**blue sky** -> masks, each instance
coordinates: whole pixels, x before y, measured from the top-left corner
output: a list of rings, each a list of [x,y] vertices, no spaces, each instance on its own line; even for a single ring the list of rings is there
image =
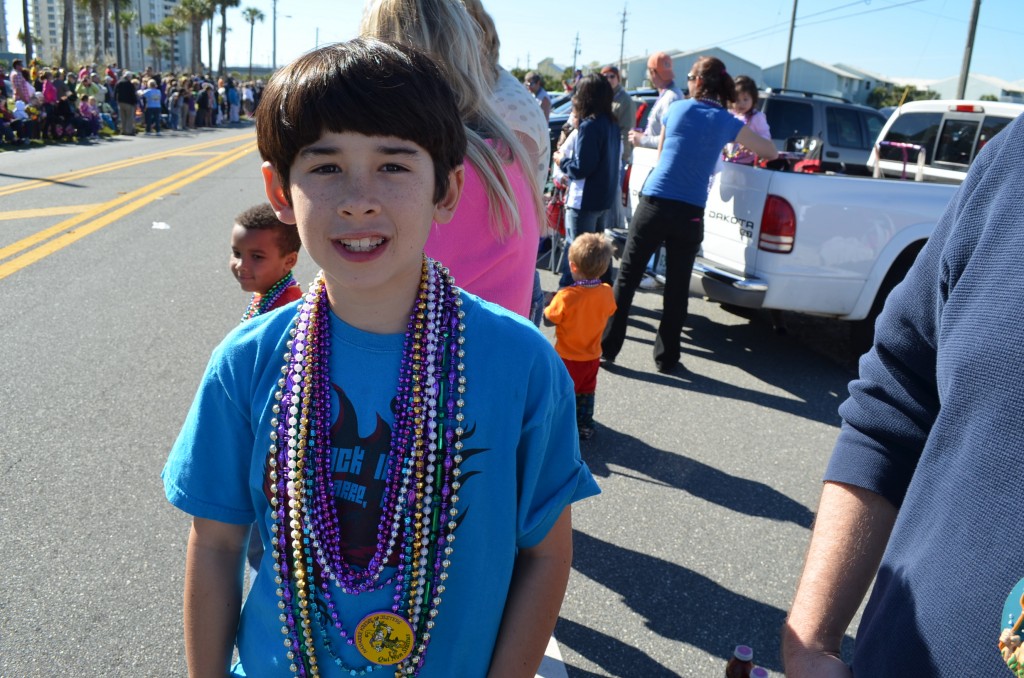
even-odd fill
[[[623,50],[626,57],[664,49],[692,50],[717,45],[765,68],[784,61],[793,0],[585,0],[581,2],[553,2],[549,0],[483,0],[496,23],[502,43],[501,62],[507,67],[526,67],[548,56],[564,66],[572,65],[575,36],[579,34],[578,64],[619,60],[622,11],[626,7],[626,29]],[[845,63],[888,76],[936,79],[959,75],[973,0],[798,0],[793,56],[829,63]],[[284,63],[320,43],[355,37],[364,4],[363,0],[278,0],[277,63]],[[1011,46],[1024,44],[1024,3],[1020,0],[983,0],[975,40],[971,71],[1012,81],[1024,80],[1024,54]],[[254,62],[270,64],[272,55],[271,0],[243,0],[243,7],[260,7],[268,19],[255,27]],[[248,28],[239,9],[229,10],[229,63],[241,65],[248,62]],[[15,34],[21,22],[20,3],[6,0],[10,33]]]

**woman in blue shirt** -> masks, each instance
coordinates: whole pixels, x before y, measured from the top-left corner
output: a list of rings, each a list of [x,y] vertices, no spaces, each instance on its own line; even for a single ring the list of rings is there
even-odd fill
[[[146,134],[150,134],[154,128],[157,135],[160,135],[160,118],[162,111],[162,92],[158,87],[155,79],[150,79],[147,83],[147,87],[140,92],[140,99],[143,101],[145,130]]]
[[[573,284],[567,258],[568,247],[577,235],[597,231],[599,218],[609,209],[619,194],[619,167],[621,155],[621,131],[611,109],[615,92],[606,78],[596,74],[591,74],[582,78],[576,86],[573,97],[573,108],[579,124],[571,151],[564,155],[559,151],[554,154],[554,160],[571,181],[567,197],[566,212],[566,240],[562,258],[560,288]],[[611,284],[610,270],[602,278]]]
[[[778,154],[772,142],[757,135],[731,114],[727,107],[735,100],[735,86],[723,63],[715,57],[700,57],[687,76],[690,98],[671,103],[665,118],[664,130],[659,142],[659,159],[656,167],[647,178],[630,224],[629,233],[614,288],[617,310],[606,328],[602,341],[602,361],[612,363],[623,345],[633,296],[643,277],[647,261],[663,243],[666,250],[666,275],[662,315],[654,348],[654,361],[659,372],[670,373],[677,367],[680,356],[680,336],[687,312],[690,272],[703,238],[703,216],[711,177],[724,145],[735,140],[762,157],[773,160]]]

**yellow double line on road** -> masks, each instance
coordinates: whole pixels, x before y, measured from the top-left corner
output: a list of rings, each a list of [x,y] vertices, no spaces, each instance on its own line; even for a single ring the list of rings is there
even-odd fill
[[[239,148],[226,151],[208,160],[107,202],[95,206],[75,216],[0,249],[0,261],[13,257],[20,252],[28,251],[0,265],[0,280],[26,267],[172,192],[198,180],[230,164],[254,151],[257,147],[254,141]],[[42,243],[38,248],[29,249]]]
[[[32,189],[56,185],[77,179],[176,156],[188,156],[202,150],[238,142],[247,137],[251,137],[253,133],[249,132],[241,135],[234,135],[208,142],[171,150],[163,151],[147,155],[90,167],[40,179],[34,179],[0,187],[0,197],[6,196]]]

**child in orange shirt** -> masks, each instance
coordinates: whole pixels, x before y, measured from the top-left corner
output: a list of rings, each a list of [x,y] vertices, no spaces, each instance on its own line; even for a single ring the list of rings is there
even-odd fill
[[[252,293],[250,303],[242,317],[242,322],[295,301],[302,296],[301,288],[292,275],[292,270],[296,264],[301,243],[296,227],[280,221],[269,203],[263,203],[250,208],[237,216],[232,230],[230,268],[243,290]]]
[[[556,328],[556,351],[562,359],[574,381],[578,430],[581,441],[592,437],[594,432],[593,416],[597,375],[600,363],[601,349],[600,340],[608,319],[615,312],[616,306],[611,286],[601,282],[600,278],[610,266],[612,251],[602,234],[588,233],[574,239],[568,251],[568,260],[573,282],[571,286],[560,289],[544,311],[545,316]]]

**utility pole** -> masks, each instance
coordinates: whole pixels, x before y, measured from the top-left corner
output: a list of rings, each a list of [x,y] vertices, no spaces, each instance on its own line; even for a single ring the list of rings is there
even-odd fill
[[[114,7],[115,38],[116,54],[118,68],[123,68],[121,39],[120,12],[120,0],[114,0]]]
[[[785,89],[788,87],[788,81],[792,47],[795,26],[795,22],[797,11],[797,0],[794,0],[789,34],[786,58],[784,65],[782,88]]]
[[[272,0],[272,69],[276,71],[276,31],[277,9],[277,0]]]
[[[574,43],[573,54],[573,65],[572,69],[573,71],[573,75],[575,75],[577,59],[577,56],[581,53],[579,47],[579,33],[577,32]]]
[[[626,19],[627,15],[626,11],[627,7],[626,3],[624,3],[623,11],[621,21],[620,53],[620,55],[618,67],[620,72],[620,77],[621,79],[624,68],[624,38],[626,30]],[[626,84],[623,81],[622,84]]]
[[[974,0],[971,19],[969,29],[962,67],[959,80],[957,94],[957,99],[963,99],[965,95],[973,49],[974,39],[980,10],[981,0]]]

